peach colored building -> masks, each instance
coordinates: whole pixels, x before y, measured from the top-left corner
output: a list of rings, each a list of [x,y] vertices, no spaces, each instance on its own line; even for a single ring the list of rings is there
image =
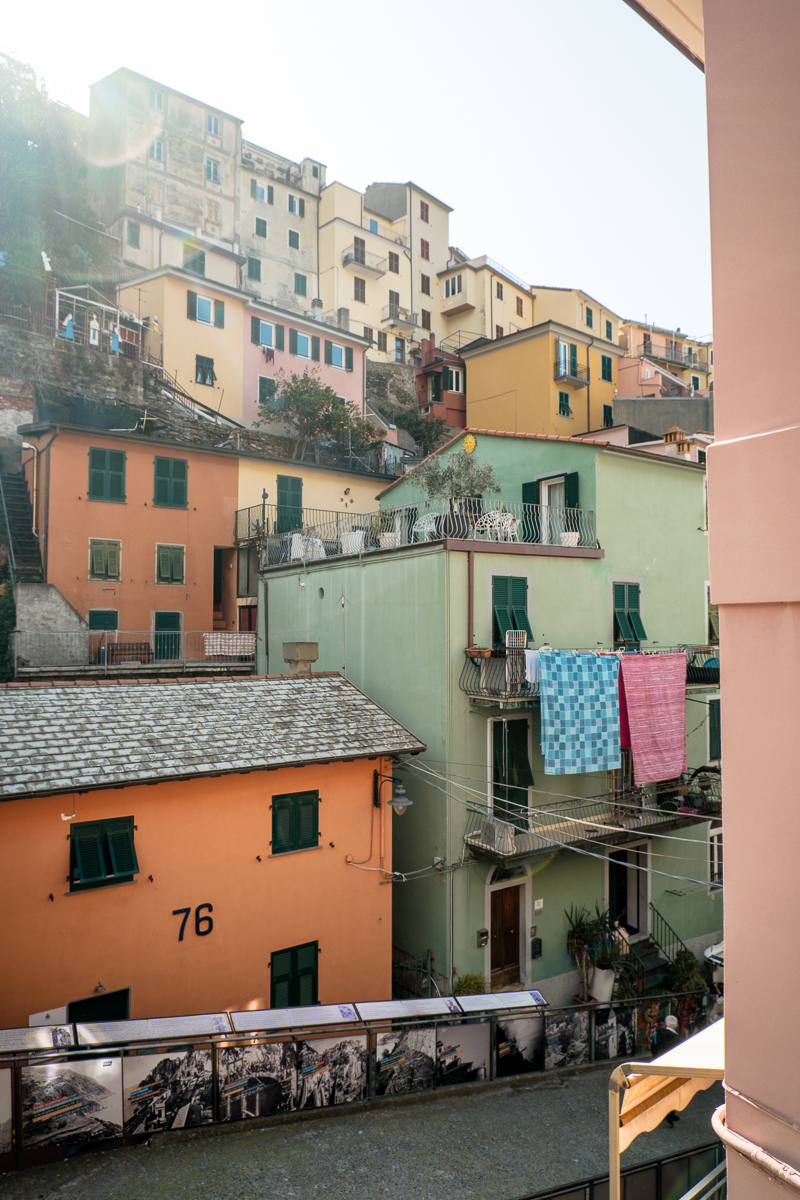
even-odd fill
[[[722,718],[725,862],[725,1106],[714,1125],[728,1145],[728,1196],[735,1200],[767,1200],[781,1193],[780,1174],[797,1188],[800,1169],[800,1044],[795,1031],[800,969],[793,946],[800,893],[796,848],[800,839],[796,751],[800,714],[800,510],[798,406],[793,388],[764,388],[762,368],[742,327],[742,297],[746,297],[748,329],[769,329],[772,344],[787,349],[796,346],[800,305],[797,212],[800,148],[793,132],[800,122],[800,7],[792,0],[708,0],[668,4],[663,0],[632,4],[697,63],[705,63],[709,145],[716,392],[715,443],[708,455],[711,597],[719,606],[720,642],[724,650]]]
[[[40,1021],[136,1018],[391,997],[392,889],[386,886],[392,863],[392,768],[397,756],[420,753],[425,745],[339,675],[331,673],[238,680],[100,683],[47,686],[8,685],[0,690],[0,710],[8,756],[0,773],[0,868],[5,886],[4,984],[0,996],[0,1027],[25,1026],[33,1015]]]

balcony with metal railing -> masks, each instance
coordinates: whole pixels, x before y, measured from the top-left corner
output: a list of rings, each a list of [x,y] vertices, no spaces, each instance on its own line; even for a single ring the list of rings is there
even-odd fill
[[[597,549],[593,512],[589,510],[497,500],[488,506],[479,498],[433,500],[363,514],[346,511],[307,509],[263,503],[237,512],[234,534],[236,542],[260,544],[262,569],[296,561],[309,561],[385,550],[446,539],[534,546],[552,546],[560,552]]]
[[[477,704],[514,708],[529,706],[539,700],[539,682],[527,679],[525,650],[508,647],[495,651],[465,652],[466,658],[459,680],[459,688]]]
[[[418,325],[418,314],[409,309],[397,304],[391,303],[383,307],[382,314],[382,325],[384,329],[393,328],[405,333],[413,333]]]
[[[646,339],[637,346],[637,355],[666,362],[674,366],[689,368],[706,372],[711,369],[707,349],[688,346],[684,344],[672,343],[661,344]]]
[[[581,388],[589,385],[590,379],[589,366],[581,366],[567,358],[559,358],[554,364],[554,380],[558,382],[564,382],[572,386]]]
[[[387,272],[387,259],[367,250],[363,247],[356,245],[352,245],[343,252],[342,263],[345,268],[352,270],[357,274],[364,275],[374,278],[379,278]]]
[[[218,631],[147,631],[84,629],[19,631],[11,633],[9,643],[16,678],[78,677],[184,674],[251,674],[255,667],[256,634],[252,632]]]

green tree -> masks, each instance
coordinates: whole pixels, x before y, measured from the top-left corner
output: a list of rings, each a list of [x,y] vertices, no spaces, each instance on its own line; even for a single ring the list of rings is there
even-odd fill
[[[0,53],[0,251],[5,253],[6,270],[0,270],[0,290],[10,299],[22,303],[40,299],[44,269],[42,254],[44,250],[57,277],[75,282],[98,279],[108,274],[108,240],[100,236],[100,228],[88,200],[84,118],[65,106],[50,100],[31,67]]]
[[[425,456],[428,455],[442,443],[449,428],[446,421],[437,417],[424,417],[410,409],[402,409],[391,418],[396,425],[410,434]]]
[[[293,457],[302,461],[308,449],[325,449],[338,454],[364,454],[378,445],[381,439],[374,428],[360,416],[356,406],[342,400],[331,387],[322,384],[318,368],[299,375],[279,372],[276,379],[277,390],[274,396],[260,403],[259,424],[279,422],[289,427],[294,436]]]
[[[488,492],[500,492],[500,486],[491,463],[477,460],[474,453],[470,454],[463,449],[448,455],[433,455],[423,461],[413,472],[413,481],[423,489],[429,499],[446,497],[456,499],[482,495]]]

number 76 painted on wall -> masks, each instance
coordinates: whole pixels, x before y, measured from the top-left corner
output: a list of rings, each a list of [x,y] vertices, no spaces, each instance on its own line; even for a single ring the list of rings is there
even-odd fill
[[[213,906],[209,903],[198,905],[195,909],[195,931],[198,936],[205,936],[211,933],[213,929],[213,918],[205,914],[204,909],[209,913],[213,912]],[[183,915],[178,938],[179,942],[184,941],[184,934],[188,918],[192,910],[188,907],[174,910],[172,915]]]

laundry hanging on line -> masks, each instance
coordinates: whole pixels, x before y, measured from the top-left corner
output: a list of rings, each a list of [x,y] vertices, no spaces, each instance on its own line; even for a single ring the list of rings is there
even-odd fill
[[[629,726],[635,785],[674,779],[687,770],[685,703],[686,657],[683,653],[653,655],[623,654],[621,664],[620,697],[624,697],[625,715],[620,722]]]
[[[621,766],[620,753],[619,692],[618,686],[619,662],[618,656],[541,649],[539,653],[541,722],[541,747],[545,762],[545,774],[570,774],[617,769]]]

